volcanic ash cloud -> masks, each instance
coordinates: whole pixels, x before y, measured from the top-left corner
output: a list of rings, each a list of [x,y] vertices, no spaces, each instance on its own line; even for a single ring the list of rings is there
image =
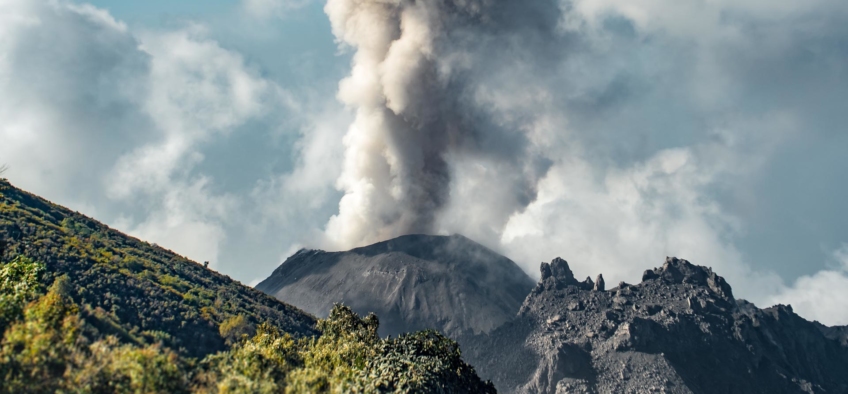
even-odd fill
[[[514,17],[534,8],[502,1],[479,0],[382,1],[376,0],[329,0],[325,8],[339,42],[355,49],[351,74],[340,83],[338,99],[356,110],[356,117],[345,138],[346,151],[343,172],[337,184],[346,193],[339,204],[339,213],[327,224],[327,234],[336,247],[347,248],[406,234],[438,232],[438,216],[448,206],[454,174],[450,158],[491,159],[517,173],[528,173],[516,184],[507,185],[525,205],[534,194],[536,180],[547,168],[525,170],[526,138],[514,127],[492,121],[492,115],[476,103],[485,71],[496,63],[493,55],[502,49],[492,43],[501,37],[520,35],[521,24],[538,26],[541,21]],[[535,2],[556,7],[552,2]]]
[[[325,8],[337,39],[356,49],[351,75],[340,83],[339,99],[356,110],[356,117],[345,138],[346,152],[343,172],[338,185],[345,192],[338,215],[329,221],[327,233],[339,246],[347,247],[409,233],[432,233],[436,215],[447,202],[450,180],[449,168],[444,155],[470,137],[473,130],[466,127],[452,94],[452,72],[447,62],[442,60],[444,35],[455,25],[478,16],[483,8],[482,1],[453,2],[427,1],[329,0]]]

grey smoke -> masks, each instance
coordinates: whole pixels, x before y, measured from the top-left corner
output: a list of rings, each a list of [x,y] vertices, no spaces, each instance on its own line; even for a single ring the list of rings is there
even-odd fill
[[[336,248],[354,247],[408,233],[461,233],[511,257],[533,276],[537,262],[563,254],[581,270],[601,270],[608,282],[633,281],[639,274],[640,264],[659,255],[679,255],[714,266],[734,282],[747,283],[740,295],[762,304],[794,288],[809,289],[801,282],[785,285],[799,276],[823,280],[816,273],[848,237],[843,221],[832,218],[848,189],[833,174],[844,162],[845,133],[846,49],[848,3],[836,0],[711,2],[596,0],[546,1],[374,1],[330,0],[325,8],[338,40],[355,51],[350,77],[340,83],[339,99],[358,113],[347,135],[344,169],[337,185],[345,194],[325,231]],[[801,314],[841,322],[811,307]],[[842,272],[832,271],[839,284],[848,279]]]
[[[492,157],[511,167],[509,172],[523,175],[513,179],[514,200],[520,205],[527,205],[535,198],[534,183],[547,169],[549,162],[539,158],[527,159],[528,142],[519,129],[490,118],[491,114],[476,106],[477,77],[493,70],[493,63],[508,61],[522,45],[520,31],[545,30],[540,36],[548,38],[556,23],[556,13],[541,13],[538,4],[556,10],[555,3],[546,1],[525,5],[504,1],[369,1],[329,0],[325,8],[338,39],[356,50],[351,75],[340,83],[339,99],[356,109],[356,118],[345,139],[347,148],[343,174],[338,183],[346,193],[340,203],[340,212],[328,223],[328,234],[339,246],[349,247],[410,233],[434,233],[437,229],[437,218],[450,200],[452,176],[450,157]]]

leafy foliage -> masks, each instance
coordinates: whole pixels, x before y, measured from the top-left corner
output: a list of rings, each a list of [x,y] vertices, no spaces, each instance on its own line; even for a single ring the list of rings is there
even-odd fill
[[[6,330],[0,345],[0,378],[4,383],[0,389],[0,393],[51,392],[112,393],[186,392],[188,380],[185,374],[185,362],[174,352],[155,345],[140,347],[132,345],[121,345],[114,336],[89,343],[82,334],[88,328],[80,316],[78,307],[68,295],[69,288],[66,277],[62,277],[55,282],[47,293],[31,303],[25,308],[23,316]]]
[[[65,365],[71,354],[79,332],[78,308],[65,295],[64,281],[58,281],[47,294],[26,308],[23,321],[13,323],[5,333],[0,353],[1,371],[4,383],[4,390],[11,392],[49,392],[59,388],[59,381],[65,369]]]
[[[0,266],[0,332],[4,331],[10,322],[17,320],[22,315],[24,306],[35,298],[41,286],[39,280],[43,271],[43,266],[32,261],[24,257],[18,257],[7,264]]]
[[[297,393],[495,393],[492,383],[481,381],[472,367],[462,361],[459,349],[455,342],[434,331],[426,331],[394,338],[382,339],[377,336],[378,318],[372,314],[362,319],[346,306],[336,305],[328,318],[319,321],[318,326],[322,333],[321,337],[296,339],[267,325],[260,326],[255,336],[238,344],[231,351],[207,358],[204,362],[207,371],[200,379],[208,392]]]
[[[396,339],[383,341],[379,344],[376,357],[369,358],[364,369],[360,374],[360,379],[364,384],[366,392],[428,392],[439,393],[456,392],[456,388],[473,388],[472,392],[494,392],[494,387],[489,384],[482,384],[471,366],[462,361],[459,347],[454,341],[433,330],[403,335]]]
[[[280,393],[285,391],[287,375],[301,363],[295,341],[289,334],[282,334],[270,325],[264,324],[259,326],[255,336],[242,342],[229,351],[210,356],[202,362],[202,372],[198,374],[195,383],[199,392],[241,393],[245,392],[258,393]]]
[[[219,327],[219,332],[226,341],[229,346],[241,339],[252,335],[255,330],[246,317],[240,314],[240,315],[232,317],[224,321]]]

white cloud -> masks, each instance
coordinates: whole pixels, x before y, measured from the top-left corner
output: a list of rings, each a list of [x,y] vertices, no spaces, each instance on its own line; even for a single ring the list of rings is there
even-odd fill
[[[210,261],[213,267],[217,267],[220,248],[226,236],[222,222],[227,220],[238,207],[237,201],[231,196],[215,196],[207,189],[208,179],[200,178],[189,184],[174,184],[160,197],[162,202],[156,201],[156,207],[151,211],[138,223],[124,219],[122,225],[128,232],[144,240],[169,248],[198,261]]]
[[[265,19],[275,17],[281,17],[292,11],[303,7],[309,4],[312,0],[242,0],[242,6],[244,10],[249,16],[260,19]]]
[[[214,41],[207,39],[204,27],[195,25],[182,30],[167,32],[146,32],[139,35],[140,49],[151,56],[149,95],[143,107],[155,124],[160,135],[159,140],[136,148],[119,159],[110,177],[109,195],[114,199],[131,200],[145,194],[161,201],[161,206],[127,230],[131,233],[185,253],[194,258],[210,261],[216,267],[220,249],[227,235],[226,228],[239,224],[240,219],[231,218],[227,211],[251,209],[232,194],[211,191],[209,178],[190,175],[193,167],[204,160],[222,160],[216,156],[207,158],[200,152],[200,145],[218,138],[224,138],[248,121],[262,117],[269,111],[291,110],[297,106],[287,92],[261,77],[257,71],[249,67],[240,55],[222,48]]]
[[[667,255],[688,259],[697,264],[712,267],[736,286],[736,295],[759,302],[764,294],[771,294],[780,286],[780,279],[771,272],[754,272],[732,242],[743,229],[737,219],[725,213],[717,203],[706,196],[718,178],[732,175],[727,168],[714,167],[714,163],[704,160],[710,149],[671,149],[659,152],[648,160],[625,168],[613,168],[600,173],[588,163],[578,158],[567,159],[556,164],[540,184],[538,198],[523,211],[512,216],[502,232],[502,246],[508,254],[524,265],[525,270],[538,276],[538,264],[559,255],[568,260],[577,275],[594,276],[601,272],[611,284],[619,281],[638,282],[643,270],[661,265]]]
[[[99,25],[107,26],[113,30],[124,33],[128,32],[126,24],[113,18],[109,12],[105,10],[96,8],[90,4],[84,4],[78,5],[71,3],[66,3],[65,5],[67,9],[86,17],[88,19],[93,23]]]
[[[342,142],[345,126],[351,121],[351,115],[338,105],[334,103],[322,108],[306,111],[308,115],[301,127],[301,136],[295,144],[297,160],[291,172],[258,183],[251,193],[251,200],[258,206],[262,216],[248,227],[254,232],[266,232],[270,228],[276,228],[275,239],[287,239],[292,245],[283,254],[282,259],[295,252],[303,245],[314,247],[329,247],[323,232],[323,225],[333,213],[337,205],[339,194],[335,187],[335,183],[342,171],[341,159],[344,149]]]
[[[834,251],[831,257],[833,264],[832,268],[823,270],[811,275],[802,276],[797,279],[789,286],[784,287],[779,293],[768,298],[767,304],[791,304],[795,312],[808,319],[816,320],[826,325],[848,325],[848,244],[843,244],[841,248]]]
[[[193,24],[171,31],[133,30],[101,8],[67,1],[0,1],[0,158],[11,166],[7,176],[19,186],[117,225],[122,229],[198,260],[208,260],[216,264],[232,218],[229,212],[240,205],[235,193],[216,189],[214,178],[194,171],[202,161],[229,159],[203,156],[202,145],[231,135],[248,122],[289,111],[295,104],[286,91],[264,78],[237,53],[223,48],[209,37],[203,25]]]
[[[810,17],[830,17],[848,12],[848,6],[840,0],[812,0],[808,1],[778,0],[774,1],[754,0],[739,1],[725,0],[698,2],[684,2],[669,0],[576,0],[562,3],[572,9],[574,13],[567,13],[562,25],[568,29],[587,27],[594,29],[601,29],[605,19],[612,17],[623,17],[632,22],[644,34],[662,33],[690,40],[707,41],[730,39],[735,40],[744,39],[746,24],[767,24],[801,20]]]
[[[202,27],[193,26],[186,29],[167,33],[149,32],[140,35],[140,50],[150,55],[151,63],[148,79],[148,96],[141,106],[156,126],[152,132],[157,133],[157,141],[137,148],[120,158],[111,179],[109,191],[113,198],[126,198],[137,192],[159,192],[170,187],[169,181],[179,169],[183,171],[204,158],[196,151],[197,144],[230,132],[248,120],[260,116],[270,105],[281,106],[287,99],[267,81],[246,66],[241,56],[221,48],[216,42],[206,39]]]
[[[68,3],[31,1],[19,2],[0,2],[3,32],[0,36],[0,125],[0,155],[12,167],[8,176],[20,186],[48,196],[65,195],[63,202],[74,207],[84,205],[89,190],[99,189],[97,182],[130,141],[143,141],[148,137],[140,134],[149,120],[139,108],[146,84],[145,78],[149,57],[137,50],[137,43],[123,25],[90,7],[74,6]],[[90,187],[76,187],[82,182]]]

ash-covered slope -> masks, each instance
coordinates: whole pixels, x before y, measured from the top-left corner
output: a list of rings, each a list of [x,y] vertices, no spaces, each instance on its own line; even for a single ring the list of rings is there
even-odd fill
[[[582,282],[575,280],[565,261],[560,259],[542,265],[542,278],[523,304],[517,319],[488,334],[463,343],[464,357],[475,366],[482,377],[493,380],[500,392],[547,393],[848,393],[848,348],[839,343],[841,328],[832,329],[804,320],[783,304],[762,310],[745,301],[734,299],[730,286],[711,270],[676,258],[668,258],[662,267],[644,272],[642,284],[633,285],[622,284],[605,292],[590,281]]]
[[[345,252],[328,252],[316,250],[301,250],[287,260],[255,288],[318,316],[326,316],[335,303],[344,303],[359,313],[374,312],[380,318],[380,335],[393,335],[430,328],[437,329],[454,338],[468,334],[489,332],[514,317],[534,283],[514,262],[462,236],[449,236],[409,235]]]

